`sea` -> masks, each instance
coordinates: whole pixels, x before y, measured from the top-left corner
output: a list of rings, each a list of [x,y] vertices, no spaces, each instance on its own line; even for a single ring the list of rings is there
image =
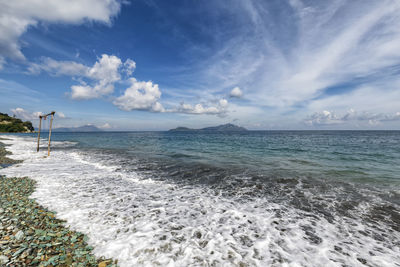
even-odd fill
[[[37,188],[31,197],[47,208],[57,213],[57,217],[65,220],[68,226],[87,235],[96,255],[117,259],[120,266],[394,266],[400,266],[400,131],[246,131],[242,132],[134,132],[52,133],[51,156],[47,157],[47,139],[41,139],[40,151],[36,153],[36,134],[1,134],[13,159],[24,159],[23,163],[0,169],[0,175],[11,177],[29,177],[37,181]]]

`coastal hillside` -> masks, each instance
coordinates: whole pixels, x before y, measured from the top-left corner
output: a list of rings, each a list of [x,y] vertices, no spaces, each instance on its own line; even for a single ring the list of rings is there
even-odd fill
[[[217,126],[209,127],[198,129],[193,129],[185,127],[178,127],[174,129],[168,130],[174,132],[193,131],[212,132],[216,131],[219,132],[231,132],[236,131],[234,132],[241,131],[247,131],[247,129],[243,127],[238,126],[230,123],[226,124],[225,124]]]
[[[34,131],[34,127],[33,127],[31,122],[30,121],[26,121],[24,122],[20,119],[8,116],[8,114],[4,113],[0,113],[0,132],[32,132]]]

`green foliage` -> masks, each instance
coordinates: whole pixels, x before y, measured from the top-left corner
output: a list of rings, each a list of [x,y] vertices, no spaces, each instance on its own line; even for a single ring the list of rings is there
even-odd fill
[[[0,113],[0,132],[21,132],[34,131],[34,127],[33,127],[31,122],[29,121],[24,122],[20,119],[11,117],[4,113]]]
[[[23,126],[27,127],[30,131],[34,131],[34,127],[33,127],[31,122],[29,121],[25,121],[24,123],[23,121]]]

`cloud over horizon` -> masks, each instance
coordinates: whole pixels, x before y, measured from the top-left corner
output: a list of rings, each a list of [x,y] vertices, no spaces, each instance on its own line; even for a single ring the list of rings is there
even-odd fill
[[[368,124],[373,126],[378,124],[382,122],[391,121],[400,121],[400,112],[393,113],[389,114],[381,113],[372,113],[364,111],[365,112],[358,112],[353,109],[351,109],[342,115],[338,115],[334,112],[329,111],[325,110],[321,112],[317,112],[311,115],[303,121],[308,125],[313,126],[323,125],[322,126],[338,124],[341,124],[352,121],[364,121],[368,122]]]
[[[11,109],[12,114],[16,116],[18,118],[25,120],[38,120],[40,115],[44,115],[46,113],[40,112],[42,111],[30,112],[20,107],[15,108]],[[67,118],[65,114],[63,112],[57,111],[59,112],[56,112],[55,116],[60,119],[65,119]]]
[[[234,97],[238,98],[242,97],[243,93],[242,90],[238,87],[236,87],[232,89],[230,93],[230,97]]]

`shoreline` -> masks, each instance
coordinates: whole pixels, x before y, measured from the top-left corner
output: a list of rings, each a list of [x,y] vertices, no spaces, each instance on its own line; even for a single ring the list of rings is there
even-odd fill
[[[28,198],[35,189],[36,183],[33,179],[27,177],[21,178],[9,178],[5,176],[0,176],[0,266],[13,266],[17,265],[30,266],[91,266],[106,267],[117,266],[117,260],[98,258],[92,252],[93,248],[87,244],[87,237],[82,233],[70,230],[65,224],[65,221],[56,218],[56,214],[41,206],[34,199]],[[5,138],[0,138],[0,168],[6,167],[23,162],[8,158],[7,155],[12,154],[5,149],[6,145],[1,142]]]

